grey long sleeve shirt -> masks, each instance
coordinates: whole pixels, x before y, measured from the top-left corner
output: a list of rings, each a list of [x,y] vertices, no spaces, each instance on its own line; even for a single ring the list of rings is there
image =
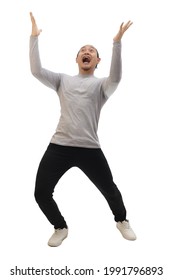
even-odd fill
[[[116,89],[121,79],[122,68],[121,57],[121,42],[114,42],[113,47],[111,64],[109,76],[104,78],[98,78],[93,75],[83,75],[79,74],[74,76],[67,75],[62,73],[56,73],[48,70],[42,67],[39,54],[38,41],[38,36],[30,36],[30,61],[31,71],[34,76],[45,85],[56,91],[59,97],[61,108],[61,113],[58,125],[54,134],[51,139],[51,142],[59,145],[92,148],[100,148],[100,145],[97,133],[100,112],[102,107],[110,96]]]

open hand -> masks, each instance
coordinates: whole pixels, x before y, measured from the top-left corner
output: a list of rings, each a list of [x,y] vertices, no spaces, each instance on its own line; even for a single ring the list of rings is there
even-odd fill
[[[117,34],[113,39],[115,41],[120,41],[122,37],[125,32],[133,23],[134,22],[128,21],[125,25],[123,22],[120,26],[119,30]]]
[[[42,31],[41,29],[38,29],[35,19],[32,13],[33,12],[30,12],[30,16],[32,24],[32,31],[31,35],[34,36],[39,36]]]

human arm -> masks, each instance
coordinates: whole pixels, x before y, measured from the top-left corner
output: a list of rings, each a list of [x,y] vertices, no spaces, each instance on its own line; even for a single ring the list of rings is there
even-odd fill
[[[30,13],[30,16],[32,25],[32,29],[30,39],[30,49],[29,53],[30,59],[30,63],[31,73],[41,82],[45,85],[53,89],[53,90],[57,90],[59,86],[60,82],[60,74],[55,73],[46,69],[42,67],[39,53],[38,40],[38,36],[40,35],[41,31],[41,29],[38,29],[35,19],[32,13]]]
[[[132,22],[130,21],[129,20],[126,24],[122,23],[120,26],[119,30],[115,37],[113,39],[113,46],[111,63],[109,76],[104,81],[103,85],[103,89],[104,93],[107,98],[115,91],[121,79],[122,73],[122,68],[121,49],[121,40],[126,30],[131,26]]]

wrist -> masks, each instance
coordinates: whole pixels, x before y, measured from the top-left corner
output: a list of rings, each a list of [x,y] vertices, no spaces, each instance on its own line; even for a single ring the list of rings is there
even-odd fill
[[[113,39],[113,41],[117,42],[121,41],[122,36],[118,35],[116,35]]]

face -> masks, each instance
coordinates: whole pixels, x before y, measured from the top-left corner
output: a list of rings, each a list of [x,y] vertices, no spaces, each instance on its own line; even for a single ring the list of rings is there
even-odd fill
[[[96,48],[91,45],[84,45],[79,51],[77,56],[76,61],[77,62],[79,67],[79,71],[83,73],[93,73],[95,69],[97,64],[100,62],[100,58],[97,57],[97,52]]]

